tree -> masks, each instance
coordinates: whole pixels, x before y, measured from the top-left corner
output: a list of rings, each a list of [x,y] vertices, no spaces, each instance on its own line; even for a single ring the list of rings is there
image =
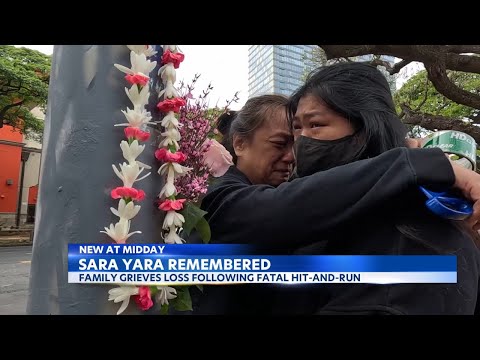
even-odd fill
[[[456,103],[439,93],[428,79],[427,72],[424,70],[419,72],[411,78],[395,93],[394,98],[397,105],[397,110],[404,122],[409,125],[426,127],[431,130],[438,129],[453,129],[466,132],[473,134],[480,133],[480,128],[470,125],[478,121],[479,115],[479,110],[463,105]],[[475,74],[462,72],[448,71],[448,78],[457,86],[473,93],[480,91],[480,74]],[[429,114],[432,116],[426,117],[419,116],[420,112],[424,114]]]
[[[427,72],[424,70],[419,72],[412,77],[395,93],[394,98],[401,112],[400,104],[406,104],[409,108],[422,111],[433,115],[440,115],[446,117],[461,119],[466,118],[474,121],[478,116],[479,111],[470,107],[456,103],[439,93],[428,79]],[[478,92],[480,89],[480,75],[461,72],[449,72],[448,75],[451,81],[461,88],[471,92]]]
[[[316,47],[309,53],[304,55],[303,58],[305,66],[305,70],[301,80],[306,80],[308,74],[317,67],[334,64],[340,62],[367,62],[376,65],[380,71],[384,74],[393,93],[396,89],[396,76],[390,74],[384,66],[386,64],[390,65],[389,59],[376,55],[370,55],[359,57],[344,57],[328,59],[324,50],[320,47]]]
[[[433,88],[452,103],[463,105],[472,109],[472,113],[468,115],[468,121],[463,121],[465,116],[458,109],[454,111],[450,105],[451,113],[445,112],[439,114],[423,112],[416,108],[412,109],[408,104],[399,104],[402,108],[401,114],[404,122],[413,125],[417,125],[430,130],[447,130],[451,129],[465,132],[473,137],[480,144],[480,127],[473,125],[480,122],[478,114],[480,110],[480,88],[476,86],[469,88],[464,77],[473,76],[477,77],[480,72],[480,45],[319,45],[325,53],[327,60],[353,57],[372,54],[376,55],[370,63],[384,66],[391,75],[396,74],[405,66],[412,62],[421,62],[425,67],[427,76]],[[392,65],[380,59],[379,55],[388,55],[402,60]]]
[[[50,57],[38,51],[25,48],[19,48],[9,45],[0,45],[0,129],[5,124],[10,125],[20,130],[30,138],[40,138],[43,132],[43,121],[35,117],[30,111],[35,107],[39,107],[45,111],[48,97],[48,88],[50,75],[51,59]]]

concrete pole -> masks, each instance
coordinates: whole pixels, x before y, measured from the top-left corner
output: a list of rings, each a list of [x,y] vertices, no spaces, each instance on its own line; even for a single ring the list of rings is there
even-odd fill
[[[110,206],[117,207],[118,201],[110,198],[110,190],[123,184],[114,173],[111,165],[123,162],[120,141],[124,139],[123,127],[113,127],[117,123],[127,122],[121,111],[132,107],[124,89],[127,84],[122,73],[112,65],[117,63],[130,67],[129,50],[125,45],[63,45],[54,47],[47,113],[46,117],[40,174],[39,196],[37,205],[27,314],[115,314],[120,304],[108,302],[108,290],[113,286],[76,284],[68,284],[67,257],[69,243],[111,243],[111,238],[98,232],[118,219],[109,211]],[[143,234],[134,235],[128,240],[132,243],[160,243],[163,213],[154,206],[156,196],[163,185],[161,178],[157,173],[158,165],[154,157],[158,135],[153,134],[139,160],[152,166],[151,175],[136,184],[147,193],[140,212],[132,221],[131,231],[141,230]],[[135,304],[130,304],[125,314],[138,314]],[[156,98],[151,96],[151,105],[156,104]]]

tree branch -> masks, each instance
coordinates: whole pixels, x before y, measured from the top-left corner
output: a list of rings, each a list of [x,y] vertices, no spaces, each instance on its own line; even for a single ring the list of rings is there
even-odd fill
[[[478,124],[480,123],[480,112],[477,112],[479,113],[473,115],[468,118],[471,119],[473,123]]]
[[[459,104],[465,105],[476,109],[480,109],[480,96],[464,90],[455,85],[447,76],[445,64],[441,58],[429,64],[425,63],[425,65],[428,75],[428,77],[437,91],[449,99]]]
[[[428,83],[429,81],[427,76],[425,83],[425,96],[423,100],[413,111],[416,112],[424,105],[428,97]]]
[[[480,45],[446,45],[447,52],[460,54],[463,53],[480,53]]]
[[[15,103],[7,105],[0,111],[0,119],[2,119],[2,121],[0,121],[0,128],[4,127],[3,126],[3,120],[8,110],[17,106],[21,106],[24,102],[24,100],[21,101],[16,103]]]
[[[384,60],[382,60],[379,58],[375,58],[370,61],[368,61],[364,62],[375,66],[381,66],[385,67],[385,68],[390,75],[393,75],[397,73],[404,67],[410,63],[412,62],[408,60],[402,60],[399,62],[393,65],[389,62]]]
[[[451,53],[447,53],[446,58],[446,69],[450,70],[475,73],[480,73],[480,57],[476,56],[468,55],[460,55]]]
[[[373,54],[390,55],[395,57],[412,61],[422,61],[420,60],[416,60],[411,56],[419,53],[415,49],[416,45],[319,45],[324,51],[328,60],[340,57],[352,57]]]
[[[340,57],[352,57],[373,54],[377,54],[393,56],[402,59],[406,62],[418,61],[423,63],[432,61],[440,53],[447,56],[445,63],[448,70],[462,71],[465,72],[480,73],[480,57],[469,55],[459,55],[458,49],[463,51],[460,53],[475,53],[479,52],[480,45],[473,45],[469,46],[463,45],[459,46],[455,45],[319,45],[324,51],[328,60]],[[399,65],[399,69],[407,64]],[[448,49],[458,50],[458,51],[452,51]]]
[[[0,90],[0,94],[4,95],[15,92],[19,92],[20,91],[20,87],[14,88],[16,87],[9,87],[5,86]]]
[[[380,58],[375,58],[370,61],[366,61],[365,63],[375,66],[383,66],[391,75],[391,73],[393,70],[392,66],[391,65],[388,61],[381,60]]]
[[[400,105],[406,116],[401,120],[406,124],[413,125],[417,125],[429,130],[435,131],[442,130],[452,130],[464,132],[470,135],[475,139],[477,143],[480,143],[480,127],[461,121],[437,115],[415,113],[404,104]]]
[[[401,60],[393,66],[392,71],[391,70],[390,75],[396,74],[397,73],[404,67],[410,63],[412,62],[409,60]]]

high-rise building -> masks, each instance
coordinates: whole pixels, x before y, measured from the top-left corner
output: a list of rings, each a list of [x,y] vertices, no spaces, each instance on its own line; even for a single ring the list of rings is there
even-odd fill
[[[249,97],[265,94],[283,94],[288,96],[292,94],[298,87],[302,85],[305,73],[308,66],[306,59],[316,45],[253,45],[249,47]]]
[[[306,73],[319,64],[312,64],[308,59],[312,58],[312,51],[318,45],[253,45],[249,47],[249,97],[270,93],[290,95],[303,83]],[[395,92],[397,76],[389,74],[384,67],[379,67],[389,83],[392,92]],[[372,60],[373,54],[356,57],[355,61],[368,61]],[[388,62],[393,65],[395,61],[394,56],[382,56],[381,59]]]

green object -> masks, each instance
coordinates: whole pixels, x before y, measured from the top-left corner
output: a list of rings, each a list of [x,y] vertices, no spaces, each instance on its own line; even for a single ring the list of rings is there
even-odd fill
[[[177,297],[170,302],[172,302],[175,309],[175,310],[180,311],[189,311],[193,310],[192,306],[192,302],[189,290],[189,289],[190,288],[181,286],[182,287],[175,287],[177,291]]]
[[[476,155],[477,149],[475,140],[469,135],[462,132],[448,130],[446,131],[438,131],[426,137],[422,142],[422,148],[440,148],[446,153],[451,155],[452,160],[460,161],[472,170],[476,171]],[[452,158],[452,157],[457,156],[458,160]],[[466,159],[470,162],[468,163],[462,159]]]
[[[185,219],[185,221],[183,225],[183,229],[188,236],[191,232],[196,226],[199,221],[207,212],[202,210],[197,206],[187,202],[181,212]]]
[[[211,236],[211,232],[210,227],[207,221],[204,217],[201,217],[195,226],[195,228],[197,231],[200,237],[204,243],[209,243]]]
[[[9,125],[20,130],[29,138],[40,141],[42,137],[44,126],[44,121],[34,115],[31,110],[37,106],[45,113],[48,97],[48,92],[50,77],[51,61],[51,57],[44,54],[38,51],[26,48],[18,48],[11,45],[0,45],[0,122],[0,129],[2,124]]]

